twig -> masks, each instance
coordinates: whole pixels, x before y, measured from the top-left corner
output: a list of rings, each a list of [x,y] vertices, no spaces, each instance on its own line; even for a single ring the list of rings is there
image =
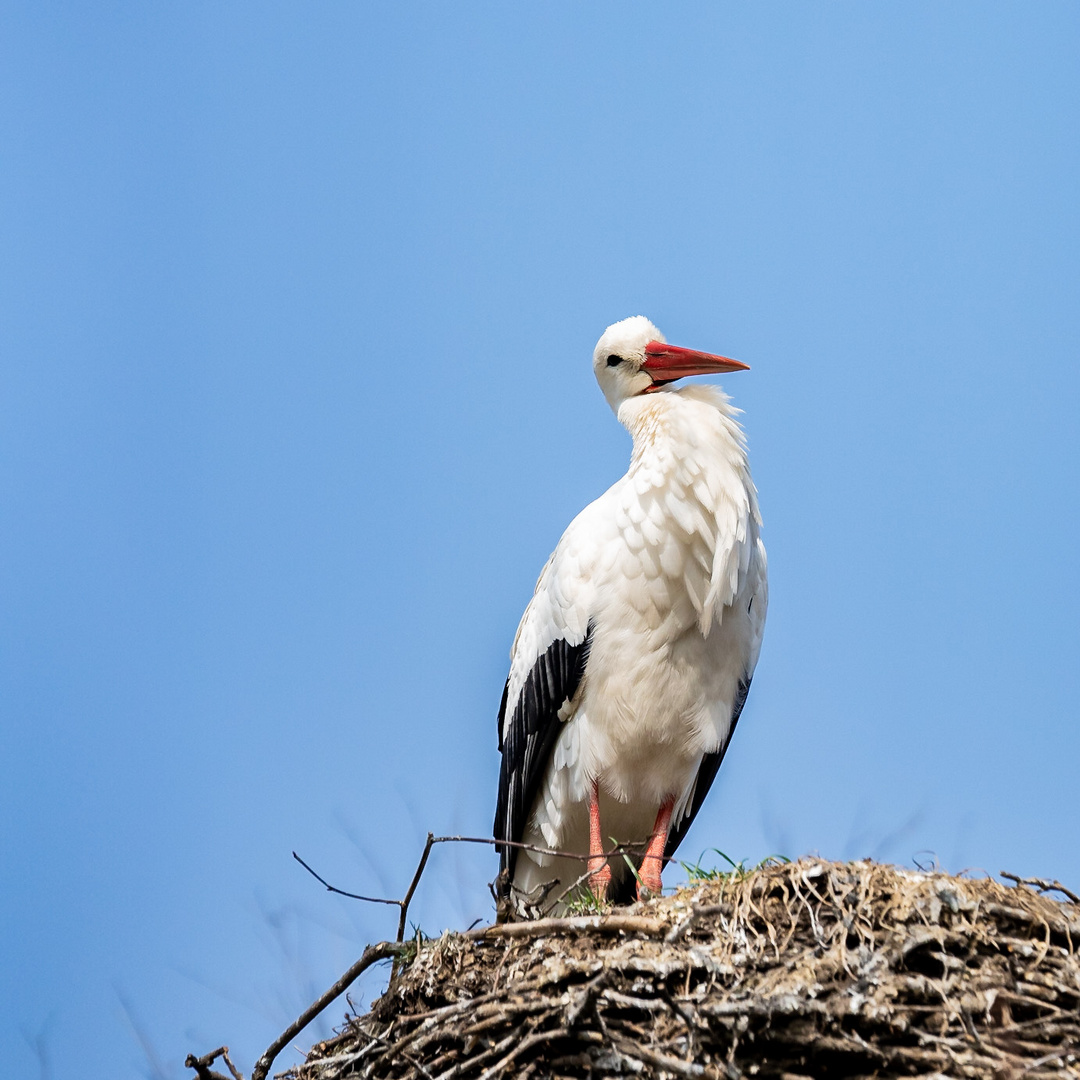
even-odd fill
[[[558,1028],[540,1033],[530,1033],[502,1059],[483,1073],[479,1080],[492,1080],[506,1069],[519,1056],[539,1044],[561,1038],[565,1038],[569,1033],[566,1028]]]
[[[586,933],[636,933],[656,935],[668,930],[668,923],[662,920],[630,915],[589,915],[564,918],[547,918],[521,922],[496,924],[467,932],[462,936],[469,940],[530,937],[539,935],[565,933],[577,934]]]
[[[400,955],[404,948],[401,942],[384,942],[366,947],[360,959],[355,963],[323,994],[317,999],[283,1032],[274,1041],[257,1061],[252,1072],[252,1080],[265,1080],[275,1059],[282,1049],[305,1027],[352,984],[359,975],[376,962]]]
[[[1057,881],[1049,882],[1043,879],[1035,878],[1024,878],[1008,872],[1000,871],[999,876],[1023,885],[1034,886],[1041,892],[1056,891],[1062,893],[1073,903],[1080,904],[1080,897]]]
[[[720,903],[711,905],[694,905],[686,916],[679,922],[672,926],[665,936],[665,944],[674,944],[685,934],[693,928],[697,922],[704,918],[714,915],[731,914],[731,904]]]
[[[185,1067],[194,1069],[199,1080],[228,1080],[222,1074],[209,1068],[219,1056],[223,1058],[234,1080],[243,1080],[242,1075],[235,1068],[228,1055],[228,1046],[222,1046],[200,1058],[190,1054],[185,1058]]]
[[[552,911],[569,895],[593,876],[594,871],[587,869],[585,873],[581,875],[561,892],[547,909],[548,912]]]
[[[620,1054],[633,1060],[680,1076],[703,1080],[720,1080],[721,1072],[713,1066],[689,1062],[645,1047],[614,1035],[610,1035],[612,1045]]]
[[[234,1080],[244,1080],[243,1076],[236,1068],[230,1059],[228,1047],[227,1046],[222,1048],[222,1057],[226,1064]]]
[[[404,898],[399,902],[400,914],[396,940],[402,943],[406,924],[408,907],[415,892],[429,856],[432,847],[437,840],[429,831],[424,849],[411,882]]]
[[[423,1063],[411,1055],[402,1051],[400,1056],[407,1061],[416,1069],[428,1080],[435,1080],[431,1073]],[[365,1032],[372,1041],[377,1042],[390,1049],[394,1046],[385,1038],[373,1032]]]
[[[292,857],[298,862],[330,892],[350,898],[373,903],[379,903],[389,905],[399,905],[401,901],[397,900],[365,896],[345,891],[329,883],[310,866],[310,865],[293,850]]]

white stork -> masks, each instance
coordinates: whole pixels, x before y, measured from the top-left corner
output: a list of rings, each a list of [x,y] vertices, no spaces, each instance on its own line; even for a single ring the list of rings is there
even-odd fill
[[[766,554],[759,533],[761,522],[738,413],[721,389],[703,384],[676,389],[667,384],[687,376],[747,369],[739,361],[669,345],[654,324],[638,315],[609,326],[594,349],[593,370],[609,405],[634,439],[628,473],[573,519],[544,568],[516,633],[498,721],[502,761],[494,837],[588,856],[587,869],[573,859],[502,847],[499,892],[544,896],[589,874],[588,883],[598,899],[630,899],[633,881],[622,858],[608,860],[611,842],[636,844],[637,896],[660,893],[662,867],[680,844],[714,780],[744,704],[759,653],[767,607]]]

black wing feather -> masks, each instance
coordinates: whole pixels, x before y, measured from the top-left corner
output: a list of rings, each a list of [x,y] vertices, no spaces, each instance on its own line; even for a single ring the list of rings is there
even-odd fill
[[[584,641],[573,645],[563,639],[556,640],[537,658],[514,704],[509,730],[504,733],[510,680],[504,688],[498,719],[499,739],[502,761],[494,830],[495,840],[520,841],[556,738],[561,728],[558,714],[564,703],[574,696],[585,670],[593,629],[590,622]],[[499,889],[504,894],[508,892],[516,860],[516,849],[503,846],[500,850]]]
[[[689,811],[682,821],[669,835],[665,851],[665,859],[671,858],[684,838],[704,801],[719,769],[733,735],[745,703],[750,687],[752,677],[748,676],[744,679],[740,680],[733,705],[731,723],[725,743],[715,752],[705,755],[702,761],[696,781],[695,791]]]

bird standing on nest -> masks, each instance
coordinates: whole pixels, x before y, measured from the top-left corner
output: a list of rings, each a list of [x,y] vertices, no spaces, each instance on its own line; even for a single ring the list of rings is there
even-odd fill
[[[747,369],[740,361],[669,345],[654,324],[638,315],[608,327],[593,352],[594,373],[610,406],[634,439],[628,473],[573,520],[546,564],[516,634],[498,722],[502,764],[494,830],[496,838],[587,856],[587,882],[596,899],[620,901],[639,898],[662,891],[661,868],[677,849],[714,780],[742,710],[760,650],[767,605],[766,555],[759,533],[761,521],[737,411],[717,386],[669,386],[683,377]],[[501,896],[544,897],[583,878],[581,861],[503,846],[498,887]],[[636,845],[633,876],[622,857],[609,860],[614,843]]]

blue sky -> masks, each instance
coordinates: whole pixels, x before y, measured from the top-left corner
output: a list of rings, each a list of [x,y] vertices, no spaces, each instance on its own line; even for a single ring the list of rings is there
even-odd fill
[[[624,471],[630,444],[592,381],[590,351],[607,323],[643,312],[676,343],[743,358],[753,369],[725,382],[745,416],[764,515],[773,595],[762,661],[733,749],[683,851],[863,857],[1080,879],[1077,574],[1080,356],[1080,10],[1073,4],[861,4],[7,4],[0,15],[0,628],[1,1056],[12,1075],[181,1078],[183,1056],[228,1042],[244,1071],[279,1030],[373,940],[393,934],[394,912],[329,897],[289,857],[294,848],[344,889],[401,895],[428,829],[489,834],[498,771],[494,723],[512,635],[541,565],[569,519]],[[428,934],[490,916],[491,853],[445,848],[434,857],[412,915]],[[359,1003],[380,990],[376,975],[354,988]]]

